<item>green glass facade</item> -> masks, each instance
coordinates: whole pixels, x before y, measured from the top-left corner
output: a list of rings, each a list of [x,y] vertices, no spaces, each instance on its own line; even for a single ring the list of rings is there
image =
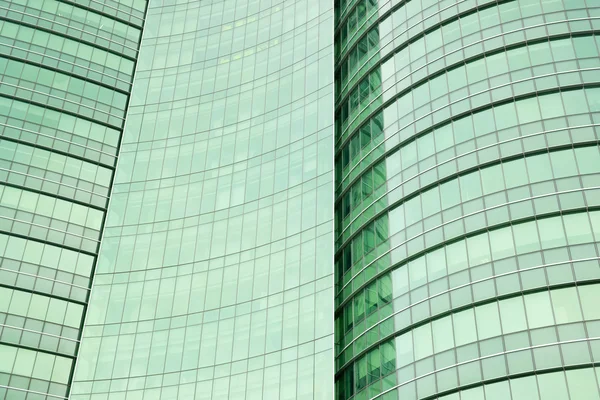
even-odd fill
[[[600,3],[590,0],[424,1],[338,0],[335,5],[335,383],[337,400],[396,399],[493,400],[600,399],[598,382],[600,378],[600,262],[600,147]]]
[[[600,5],[597,0],[262,0],[0,0],[0,400],[27,399],[117,400],[176,399],[497,400],[600,399]]]
[[[94,271],[129,98],[141,35],[146,3],[139,0],[108,1],[103,5],[94,1],[69,1],[1,0],[0,8],[0,399],[63,399],[67,397],[78,351]]]
[[[333,5],[326,1],[243,1],[149,1],[147,14],[116,174],[70,399],[329,399],[333,397],[333,22]]]

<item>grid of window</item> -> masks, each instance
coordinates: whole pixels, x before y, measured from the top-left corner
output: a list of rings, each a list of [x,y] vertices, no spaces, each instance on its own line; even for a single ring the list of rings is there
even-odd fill
[[[0,33],[1,49],[5,55],[16,56],[31,63],[42,64],[47,67],[59,67],[63,72],[71,73],[123,90],[128,90],[132,78],[134,62],[100,48],[36,29],[6,21],[0,21]]]
[[[405,182],[418,177],[430,182],[431,169],[436,168],[439,176],[446,176],[473,165],[473,159],[479,158],[484,162],[491,161],[499,158],[571,143],[586,143],[595,138],[596,119],[598,112],[598,89],[590,88],[583,90],[564,91],[540,95],[537,99],[530,97],[484,109],[444,123],[424,132],[416,138],[412,137],[403,138],[397,152],[393,151],[388,154],[398,159],[389,168]],[[384,149],[380,146],[360,160],[362,165],[370,165]],[[348,176],[347,172],[340,189],[345,188],[352,177],[359,175],[360,171],[356,160]],[[397,148],[399,139],[395,132],[388,136],[386,146]],[[516,109],[522,107],[530,112],[521,111],[520,118]],[[453,164],[455,160],[459,163],[458,169]]]
[[[333,395],[333,273],[332,269],[333,103],[333,10],[330,3],[316,0],[259,2],[252,0],[150,2],[110,203],[70,399],[110,398],[181,399],[330,399]]]
[[[583,4],[580,9],[568,12],[582,16],[572,21],[567,15],[565,10],[547,13],[544,18],[546,29],[541,29],[540,22],[534,17],[519,19],[519,2],[507,2],[499,6],[486,9],[497,13],[500,7],[510,7],[505,10],[510,17],[508,21],[502,22],[497,18],[489,23],[498,25],[489,29],[478,30],[476,34],[463,38],[460,34],[460,26],[455,29],[453,46],[445,45],[438,48],[431,54],[426,50],[425,39],[410,42],[410,46],[397,53],[391,58],[393,46],[383,39],[385,32],[380,31],[380,41],[383,48],[380,59],[389,63],[396,59],[393,63],[396,67],[382,70],[383,88],[382,101],[401,95],[414,86],[420,84],[422,80],[462,64],[467,60],[502,51],[513,46],[533,41],[544,41],[550,38],[579,33],[584,34],[596,29],[597,20],[588,14],[596,15],[599,10],[590,6],[587,10]],[[559,73],[557,77],[547,76],[563,65],[558,59],[550,68],[542,71],[542,77],[534,82],[539,91],[558,86],[568,86],[578,73],[574,72],[570,74],[566,71]],[[515,77],[500,83],[500,88],[491,91],[493,101],[505,97],[507,88],[513,88],[516,94],[531,92],[531,79],[525,81]],[[346,120],[337,119],[337,139],[345,137],[364,121],[373,105],[368,106]],[[453,116],[491,101],[483,99],[477,105],[471,106],[467,100],[465,104],[454,105],[452,112]],[[411,105],[408,110],[414,111],[419,116],[427,115],[431,110],[431,103],[419,108]],[[417,45],[417,52],[414,58],[407,49]],[[424,128],[432,125],[428,118],[421,122]],[[388,73],[392,73],[392,79],[388,79]],[[465,85],[460,79],[457,85]],[[476,17],[481,13],[474,13]],[[520,24],[515,24],[516,19]]]
[[[58,109],[50,109],[15,99],[0,97],[0,130],[2,137],[8,140],[12,138],[19,142],[27,143],[52,150],[58,153],[69,154],[111,167],[115,165],[116,161],[117,147],[120,135],[120,131],[94,121],[62,112]]]
[[[0,176],[0,329],[0,399],[66,399],[69,395],[101,237],[133,75],[145,9],[146,1],[99,2],[92,0],[86,3],[58,0],[2,0],[0,4]]]
[[[591,221],[596,224],[598,213],[594,212],[589,222],[585,213],[568,214],[561,218],[555,217],[514,225],[510,228],[502,228],[484,234],[476,235],[432,251],[401,265],[397,270],[382,275],[375,281],[360,286],[363,290],[356,291],[353,308],[352,302],[346,301],[338,323],[343,323],[344,338],[339,343],[346,353],[344,358],[354,353],[346,347],[353,344],[355,354],[362,350],[356,339],[368,330],[372,331],[369,340],[378,339],[377,330],[388,331],[391,321],[383,322],[381,327],[377,326],[377,321],[383,321],[392,314],[392,308],[386,306],[393,298],[396,309],[397,320],[408,321],[405,325],[430,317],[427,303],[431,304],[431,316],[447,311],[452,300],[453,305],[465,304],[517,292],[522,288],[527,290],[579,280],[588,280],[597,278],[598,255],[594,245],[594,238],[590,226]],[[363,308],[365,296],[368,300],[367,312],[368,322],[366,328],[363,322],[365,315]],[[379,310],[379,317],[370,314]],[[378,292],[381,298],[387,301],[378,301]],[[553,229],[551,235],[545,229]]]
[[[93,11],[75,6],[66,2],[38,2],[34,0],[1,0],[0,5],[0,15],[16,21],[22,22],[62,34],[109,49],[128,57],[135,58],[137,54],[137,49],[141,33],[141,29],[107,16],[102,15]]]
[[[112,173],[110,169],[85,161],[39,148],[0,139],[0,175],[6,183],[19,184],[25,187],[42,191],[104,208],[106,207],[109,186]]]
[[[578,281],[594,280],[598,278],[598,255],[594,247],[594,236],[590,233],[573,238],[567,247],[564,233],[556,238],[535,239],[536,229],[560,229],[563,222],[572,232],[579,227],[585,232],[590,229],[585,213],[566,215],[563,219],[556,217],[523,224],[515,225],[513,229],[500,229],[488,234],[478,235],[426,254],[403,265],[389,275],[383,275],[375,282],[363,287],[367,290],[378,288],[387,301],[378,301],[374,293],[371,297],[366,328],[363,319],[362,308],[356,308],[356,299],[362,297],[361,290],[355,298],[354,310],[351,302],[346,302],[343,309],[344,335],[340,343],[338,364],[342,365],[365,348],[392,333],[394,329],[401,330],[455,308],[510,294]],[[517,239],[529,233],[534,239],[515,250],[511,242],[502,246],[502,239],[511,239],[511,232]],[[393,298],[394,308],[387,306]],[[448,271],[443,267],[444,260],[448,265]],[[490,243],[493,247],[491,256],[489,248]]]
[[[106,0],[102,1],[94,0],[79,0],[76,2],[72,0],[63,0],[62,2],[81,7],[92,12],[99,11],[99,14],[107,16],[114,20],[129,23],[141,29],[144,25],[144,21],[147,4],[147,0]]]
[[[598,6],[588,1],[449,1],[365,2],[336,2],[335,220],[336,300],[335,322],[336,390],[337,399],[451,399],[550,398],[550,386],[566,396],[582,393],[577,383],[585,376],[591,380],[585,392],[595,399],[600,393],[593,366],[598,356],[598,320],[593,306],[600,277],[599,162],[600,119]],[[386,343],[396,349],[393,367],[382,375],[374,356]],[[382,82],[377,92],[360,89],[374,75]],[[368,44],[370,32],[377,32],[377,43]],[[524,381],[539,386],[525,391]],[[543,377],[558,376],[556,385]]]
[[[600,378],[600,368],[595,368],[567,370],[558,372],[544,373],[537,375],[517,378],[502,382],[477,387],[441,397],[438,399],[451,400],[473,400],[477,399],[496,400],[506,399],[519,400],[548,400],[568,397],[595,400],[600,398],[598,382]]]
[[[86,301],[92,267],[94,260],[93,256],[35,241],[7,235],[0,235],[0,274],[3,283],[41,293],[51,294],[61,298],[66,298],[81,302]]]
[[[9,97],[20,97],[26,100],[34,101],[38,104],[50,106],[87,117],[117,127],[122,126],[125,110],[127,95],[121,92],[59,72],[10,59],[2,58],[0,62],[0,76],[3,82],[0,94]]]
[[[597,145],[569,150],[560,150],[544,154],[538,154],[490,166],[461,175],[436,186],[427,188],[416,196],[404,197],[399,205],[390,211],[391,225],[389,237],[395,236],[396,242],[400,242],[440,225],[454,222],[458,219],[468,219],[475,214],[483,212],[487,209],[500,210],[502,205],[509,204],[508,209],[514,219],[530,217],[534,211],[528,199],[541,197],[540,201],[534,200],[535,213],[540,214],[554,211],[549,199],[550,194],[567,192],[570,196],[563,196],[562,208],[575,208],[587,203],[581,203],[585,195],[588,206],[598,206],[597,192],[600,169],[600,156]],[[353,254],[361,254],[348,264],[344,261],[344,271],[349,270],[355,262],[368,252],[361,244],[360,230],[357,236],[352,239]],[[364,187],[364,182],[358,182],[355,187]],[[353,190],[351,199],[354,205],[355,198]],[[370,178],[370,172],[362,176]],[[499,214],[495,219],[503,219]],[[376,205],[381,208],[380,202]]]
[[[423,398],[481,380],[489,380],[511,374],[554,368],[564,365],[597,362],[599,324],[596,306],[598,299],[598,285],[583,285],[578,287],[560,288],[504,299],[454,313],[418,327],[395,338],[392,346],[396,349],[395,366],[399,383],[397,396],[412,398]],[[355,383],[347,398],[365,388],[361,363],[365,363],[371,352],[356,360],[353,366]],[[377,389],[367,388],[378,395],[380,382],[373,382]],[[527,357],[523,349],[531,349],[532,357]],[[370,394],[370,398],[381,397]]]
[[[596,48],[597,36],[590,36],[571,39],[562,39],[509,50],[468,64],[468,68],[461,67],[453,72],[439,76],[414,89],[399,99],[396,107],[392,106],[385,111],[385,115],[400,117],[397,127],[404,127],[415,119],[410,110],[413,99],[417,99],[417,106],[426,103],[427,95],[431,92],[433,108],[450,103],[452,99],[466,95],[465,87],[458,88],[457,82],[463,81],[471,93],[485,92],[492,85],[505,83],[510,73],[525,79],[530,78],[552,65],[552,59],[543,59],[538,54],[551,54],[550,49],[565,48],[560,52],[569,54],[565,56],[572,61],[563,61],[564,69],[574,71],[580,69],[577,63],[585,68],[598,66],[598,56],[599,52]],[[576,109],[567,99],[560,101],[560,96],[579,97],[578,102],[583,103],[586,97],[567,93],[540,96],[541,112],[532,99],[523,99],[524,103],[516,109],[511,105],[497,105],[494,112],[507,114],[498,120],[498,126],[494,126],[494,120],[483,114],[476,116],[475,129],[478,136],[486,135],[495,128],[499,130],[543,119],[547,120],[562,116],[566,113],[573,114],[585,111]],[[406,143],[408,132],[401,139],[405,151],[403,165],[411,165],[418,157],[421,162],[434,153],[433,138],[422,133],[415,139]],[[347,154],[342,157],[342,175],[345,179],[349,171],[346,167],[352,159],[352,168],[365,157],[373,157],[371,147],[360,151],[353,142],[357,139],[356,134],[342,147],[342,152]],[[455,139],[451,134],[440,133],[439,141],[447,141],[448,145],[440,146],[440,150],[448,147],[454,140],[458,143],[468,140],[457,134]],[[500,81],[489,81],[485,71],[491,69],[492,64],[495,71],[492,75]],[[596,96],[590,96],[590,104],[585,108],[593,110]],[[472,135],[473,127],[464,127],[465,135]],[[422,142],[419,146],[422,153],[417,157],[415,142]],[[448,82],[452,82],[453,89],[448,93]],[[485,97],[476,101],[473,106],[477,106]],[[573,49],[580,49],[577,53],[579,57],[575,56]],[[509,71],[508,66],[513,64],[515,68]],[[552,68],[549,72],[554,73],[556,69]],[[583,54],[593,56],[586,58]],[[527,112],[532,107],[531,113]]]
[[[68,382],[73,360],[68,358],[22,348],[0,344],[0,355],[3,361],[0,366],[0,377],[2,384],[0,394],[5,398],[23,398],[23,396],[44,396],[41,398],[62,398],[67,389]]]

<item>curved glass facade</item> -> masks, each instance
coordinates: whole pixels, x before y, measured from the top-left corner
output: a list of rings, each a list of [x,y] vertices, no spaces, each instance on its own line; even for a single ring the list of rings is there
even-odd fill
[[[592,0],[506,1],[464,0],[425,1],[339,0],[335,6],[335,172],[335,297],[335,359],[336,399],[428,399],[467,400],[584,398],[599,399],[600,325],[597,305],[600,300],[600,151],[597,143],[600,136],[600,6]]]
[[[112,195],[70,399],[329,399],[333,397],[333,35],[333,3],[315,0],[291,1],[151,1],[149,5]]]
[[[0,399],[67,399],[79,346],[116,162],[138,51],[147,2],[138,0],[107,1],[103,6],[94,1],[1,0],[0,8]]]
[[[0,399],[220,399],[459,400],[600,399],[600,24],[598,0],[335,0],[335,4],[322,0],[0,0]]]

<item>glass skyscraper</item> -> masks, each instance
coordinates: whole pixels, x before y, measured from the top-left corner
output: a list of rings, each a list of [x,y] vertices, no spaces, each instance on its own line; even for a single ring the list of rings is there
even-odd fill
[[[600,3],[596,0],[238,0],[0,0],[0,400],[293,399],[600,400]]]
[[[527,0],[505,1],[469,0],[378,1],[374,0],[336,0],[335,68],[336,256],[336,333],[335,362],[337,399],[433,399],[456,400],[600,399],[598,389],[600,350],[600,270],[598,247],[600,239],[600,87],[600,2],[589,0]]]
[[[326,1],[149,1],[144,31],[118,163],[70,398],[74,400],[93,399],[258,399],[333,398],[333,377],[333,139],[333,5]]]
[[[68,394],[77,355],[103,228],[140,41],[146,3],[142,0],[115,2],[80,1],[1,0],[0,6],[0,399],[63,399]]]

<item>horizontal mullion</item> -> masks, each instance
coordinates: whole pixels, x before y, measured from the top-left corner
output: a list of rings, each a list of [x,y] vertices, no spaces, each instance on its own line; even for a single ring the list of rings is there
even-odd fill
[[[88,304],[85,302],[51,294],[50,293],[27,289],[20,287],[6,284],[0,282],[0,287],[19,291],[42,296],[59,300],[77,304],[84,306]],[[18,272],[16,271],[1,269],[7,271]],[[43,278],[38,276],[36,277]],[[88,290],[90,289],[85,289]]]

